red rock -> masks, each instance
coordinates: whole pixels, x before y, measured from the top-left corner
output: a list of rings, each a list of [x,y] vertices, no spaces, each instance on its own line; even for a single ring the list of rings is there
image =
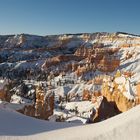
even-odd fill
[[[91,99],[91,95],[89,91],[87,90],[85,90],[83,91],[82,100],[87,101],[89,101]]]

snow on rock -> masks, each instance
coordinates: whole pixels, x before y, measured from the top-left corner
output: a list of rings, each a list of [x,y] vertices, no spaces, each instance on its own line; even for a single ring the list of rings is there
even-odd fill
[[[52,119],[54,115],[56,117],[57,115],[57,117],[61,116],[62,118],[66,118],[68,116],[67,112],[65,112],[61,110],[54,109],[54,114],[53,112]]]
[[[73,116],[75,117],[72,117],[66,120],[66,122],[76,123],[77,125],[77,123],[80,124],[86,124],[87,121],[88,120],[80,117]]]
[[[92,110],[93,110],[94,106],[95,105],[91,102],[87,101],[82,101],[84,102],[79,102],[77,105],[77,110],[81,113],[88,112]]]
[[[5,101],[1,101],[0,104],[0,109],[4,108],[10,110],[14,110],[14,111],[23,109],[25,105],[26,104],[24,104],[10,103]]]
[[[11,96],[11,101],[9,102],[17,104],[22,103],[22,98],[21,97],[14,94],[14,95]]]
[[[31,104],[31,100],[27,99],[24,98],[15,94],[11,96],[11,98],[10,103],[15,104]]]
[[[131,83],[130,85],[130,79],[126,79],[126,78],[122,76],[120,77],[115,78],[115,80],[114,80],[117,85],[118,83],[118,89],[120,89],[120,90],[126,98],[131,100],[134,99],[134,91],[133,93],[134,89],[134,86],[133,88]],[[122,90],[124,90],[123,86],[124,88],[125,86],[125,91]]]
[[[121,61],[122,61],[120,65],[120,69],[123,71],[129,71],[133,73],[135,74],[131,77],[131,81],[134,82],[136,82],[140,80],[140,74],[139,76],[140,67],[139,63],[140,59],[140,47],[135,46],[135,47],[126,48],[122,48],[119,53],[121,54]],[[128,59],[125,58],[127,53],[130,54],[132,54],[132,57]]]
[[[79,86],[79,84],[75,85],[68,93],[69,94],[77,93]]]
[[[127,34],[123,34],[121,33],[117,35],[120,37],[125,37],[136,38],[140,38],[138,36]]]
[[[131,81],[127,80],[125,86],[126,90],[127,91],[123,92],[124,96],[128,97],[127,98],[132,100],[133,98],[134,100],[134,96],[133,91],[131,87],[130,82]]]
[[[67,93],[69,94],[73,94],[74,93],[75,94],[82,95],[84,90],[85,89],[92,92],[95,91],[101,90],[101,86],[99,85],[90,84],[84,83],[81,82],[81,83],[74,85],[72,89]]]
[[[0,90],[3,89],[6,84],[8,84],[8,80],[4,79],[6,80],[0,79]]]
[[[117,77],[117,79],[116,77],[114,81],[119,85],[123,84],[124,85],[126,81],[125,77]]]
[[[55,113],[54,115],[53,115],[48,118],[50,122],[56,122],[56,121],[58,117]]]
[[[72,89],[68,86],[59,86],[55,91],[56,94],[62,97],[63,97]]]
[[[81,102],[73,102],[67,103],[65,109],[70,110],[76,110],[80,113],[88,112],[92,110],[94,108],[94,104],[92,102],[88,101],[83,101]]]

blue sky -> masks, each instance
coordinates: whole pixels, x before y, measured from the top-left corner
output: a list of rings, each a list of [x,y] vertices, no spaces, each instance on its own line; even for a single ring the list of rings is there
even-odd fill
[[[140,34],[140,0],[0,0],[0,34],[14,34],[25,33],[43,35],[53,34],[70,33],[93,32],[101,31],[112,32],[120,31],[138,34]]]

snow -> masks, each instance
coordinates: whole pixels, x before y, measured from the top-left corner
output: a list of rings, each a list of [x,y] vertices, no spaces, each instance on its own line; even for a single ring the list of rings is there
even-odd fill
[[[116,77],[114,80],[117,85],[118,83],[118,88],[123,94],[127,99],[133,100],[135,97],[134,98],[134,93],[135,87],[131,85],[133,84],[130,82],[130,78],[126,78],[123,76],[119,77]],[[111,85],[112,84],[114,83],[112,82],[110,82],[110,83],[110,87],[112,87],[111,90],[114,90],[112,88],[114,87],[112,86]]]
[[[126,81],[125,77],[117,77],[117,79],[116,77],[114,81],[118,84],[120,85],[123,84],[124,85]]]
[[[14,95],[11,96],[11,101],[9,102],[13,103],[18,104],[22,102],[22,98],[21,97],[14,94]]]
[[[127,92],[123,92],[124,96],[128,97],[127,98],[131,100],[135,98],[134,97],[133,91],[130,84],[129,80],[127,80],[125,85],[126,91]]]
[[[0,139],[3,140],[7,140],[5,139],[12,140],[27,140],[25,139],[32,140],[39,140],[37,139],[46,140],[67,140],[117,140],[121,140],[125,139],[130,140],[139,140],[140,135],[140,131],[139,127],[140,123],[140,105],[126,112],[99,123],[87,125],[71,127],[72,128],[65,128],[68,127],[72,126],[75,124],[63,123],[49,122],[35,119],[30,117],[25,116],[18,113],[13,112],[3,109],[0,110]]]
[[[86,101],[72,102],[67,103],[65,109],[68,110],[76,110],[80,113],[85,113],[92,112],[93,109],[97,109],[99,106],[102,100],[102,97],[98,97],[97,99],[97,103],[94,104],[90,101]]]
[[[1,79],[0,80],[0,90],[2,90],[7,83],[8,85],[8,80],[4,79],[5,80]]]
[[[26,99],[22,97],[18,96],[14,94],[14,95],[11,96],[11,98],[10,102],[4,101],[0,101],[0,109],[3,108],[10,110],[11,110],[11,109],[15,111],[23,109],[26,105],[29,106],[27,105],[32,105],[32,101],[28,99]]]
[[[69,96],[70,94],[74,94],[77,95],[75,94],[82,95],[83,93],[84,88],[85,90],[89,90],[90,92],[97,91],[101,89],[101,86],[99,85],[89,84],[82,82],[78,83],[80,84],[75,84],[72,89],[68,92]]]
[[[72,140],[88,140],[95,139],[102,140],[111,139],[115,140],[126,139],[138,139],[140,136],[139,132],[140,132],[139,128],[140,120],[139,121],[140,113],[140,106],[120,115],[103,122],[97,124],[80,126],[80,127],[69,128],[67,129],[64,127],[69,127],[75,124],[63,123],[55,123],[58,116],[61,116],[68,119],[65,121],[76,123],[85,123],[91,112],[91,110],[97,109],[102,101],[102,97],[97,98],[97,102],[93,104],[89,101],[82,101],[65,103],[63,104],[64,110],[54,110],[54,114],[49,118],[50,122],[38,120],[13,112],[15,110],[21,109],[29,102],[24,99],[14,94],[11,99],[10,103],[0,101],[0,139],[30,139],[65,140],[63,139]],[[70,39],[68,43],[64,46],[70,49],[70,48],[77,47],[83,44],[86,47],[90,47],[94,42],[102,43],[105,45],[109,45],[109,48],[116,48],[124,44],[128,44],[131,46],[127,48],[121,48],[116,56],[121,56],[121,63],[119,67],[120,71],[127,71],[135,74],[129,80],[122,76],[115,78],[115,83],[118,84],[118,88],[122,92],[124,96],[131,100],[134,99],[134,95],[136,92],[135,86],[131,86],[136,82],[140,82],[140,64],[139,66],[140,58],[140,37],[135,36],[127,34],[120,34],[113,36],[110,34],[104,33],[106,34],[96,35],[89,34],[92,39],[85,42],[82,38],[83,34],[78,37],[77,35],[68,35],[44,37],[25,35],[27,41],[22,44],[21,35],[18,35],[7,38],[3,46],[9,48],[21,44],[22,46],[18,48],[31,48],[37,45],[50,47],[59,46],[61,43],[60,39]],[[1,56],[11,55],[14,59],[12,63],[5,62],[0,64],[2,71],[10,67],[16,69],[36,68],[36,66],[40,67],[45,61],[46,57],[54,56],[50,52],[45,51],[43,52],[34,51],[31,49],[15,51],[14,48],[10,52],[6,51],[1,52]],[[72,72],[67,74],[74,80],[76,84],[72,84],[67,86],[58,86],[48,91],[48,95],[50,91],[54,91],[58,95],[63,97],[67,94],[77,94],[82,96],[84,89],[93,92],[101,89],[101,87],[93,84],[87,84],[87,82],[83,82],[79,77],[72,78]],[[110,87],[110,91],[114,91],[113,90],[114,85],[110,78],[105,78],[103,82],[108,82]],[[66,80],[60,75],[54,78],[55,83],[60,80]],[[4,80],[0,80],[0,89],[2,89],[5,84]],[[69,112],[65,112],[68,110],[74,110],[78,111],[78,115]],[[84,78],[90,79],[94,78],[87,73],[86,73]],[[126,59],[126,54],[133,54],[131,58]],[[101,75],[102,73],[96,70],[95,75]],[[32,61],[24,61],[32,58],[33,55]],[[78,63],[84,63],[85,59]],[[53,66],[53,70],[57,70],[55,66]],[[55,130],[59,128],[65,128],[65,129]],[[54,52],[54,55],[60,52]],[[34,92],[32,89],[30,92]],[[113,75],[113,73],[109,73]],[[81,115],[82,117],[78,117]],[[83,116],[86,118],[82,118]]]
[[[136,38],[140,38],[140,37],[134,35],[124,34],[120,34],[117,36],[122,37]]]
[[[68,117],[69,116],[67,115],[72,116],[68,114],[68,112],[60,110],[61,109],[54,109],[54,113],[53,113],[52,117],[55,116],[57,116],[58,118],[58,116],[62,118],[64,118]]]
[[[58,129],[68,127],[74,126],[74,124],[64,123],[54,123],[46,121],[40,120],[33,118],[25,116],[16,112],[10,111],[6,109],[2,108],[0,108],[0,138],[1,140],[4,139],[5,136],[20,136],[33,135],[35,134]],[[22,140],[22,137],[21,138]]]
[[[21,69],[34,68],[37,66],[41,66],[43,63],[44,65],[45,59],[43,60],[44,59],[41,60],[37,59],[39,60],[31,61],[26,62],[28,61],[20,61],[16,63],[13,64],[15,64],[14,69],[23,68]]]
[[[120,49],[119,53],[121,54],[121,63],[119,69],[122,71],[130,72],[133,73],[132,77],[130,78],[131,90],[133,94],[137,94],[136,91],[136,86],[135,88],[134,83],[136,83],[140,81],[140,73],[139,75],[140,69],[140,64],[139,66],[140,58],[140,47],[134,46],[136,47],[124,48]],[[126,59],[125,61],[125,57],[128,51],[130,53],[134,55],[129,59]],[[123,94],[128,97],[127,91],[126,93]],[[133,97],[131,96],[130,98],[132,99]],[[126,89],[128,86],[127,84]]]
[[[55,140],[56,136],[57,138],[57,140],[66,140],[64,139],[71,140],[121,140],[125,139],[130,140],[138,140],[140,136],[140,132],[139,128],[140,122],[139,118],[140,116],[140,106],[137,106],[129,111],[119,115],[112,118],[96,124],[82,126],[74,127],[66,129],[53,131],[54,132],[49,132],[47,136],[48,140]],[[71,134],[75,133],[74,134],[74,135]]]
[[[13,109],[11,110],[15,110],[14,111],[23,109],[26,104],[23,104],[11,103],[5,101],[1,101],[0,104],[0,109],[3,108],[10,110]]]
[[[88,120],[80,117],[73,116],[75,117],[72,117],[66,120],[66,122],[76,123],[77,125],[77,123],[82,124],[86,124],[87,121]]]
[[[76,108],[76,102],[69,102],[71,103],[67,103],[65,109],[70,110],[75,110]]]
[[[72,89],[68,86],[59,86],[55,91],[56,94],[62,97],[63,97]]]
[[[24,98],[15,94],[14,93],[11,97],[10,103],[15,104],[25,104],[26,105],[27,104],[28,105],[32,103],[31,100],[27,99]]]
[[[55,113],[54,115],[53,115],[48,118],[50,122],[56,122],[56,121],[58,117]]]

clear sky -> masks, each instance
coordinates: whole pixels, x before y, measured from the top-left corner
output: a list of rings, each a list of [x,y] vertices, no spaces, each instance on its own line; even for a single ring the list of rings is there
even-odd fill
[[[53,34],[70,33],[94,32],[100,31],[102,32],[106,31],[107,32],[113,32],[120,31],[138,34],[140,34],[140,0],[0,0],[0,34],[16,34],[25,33],[43,35]]]

